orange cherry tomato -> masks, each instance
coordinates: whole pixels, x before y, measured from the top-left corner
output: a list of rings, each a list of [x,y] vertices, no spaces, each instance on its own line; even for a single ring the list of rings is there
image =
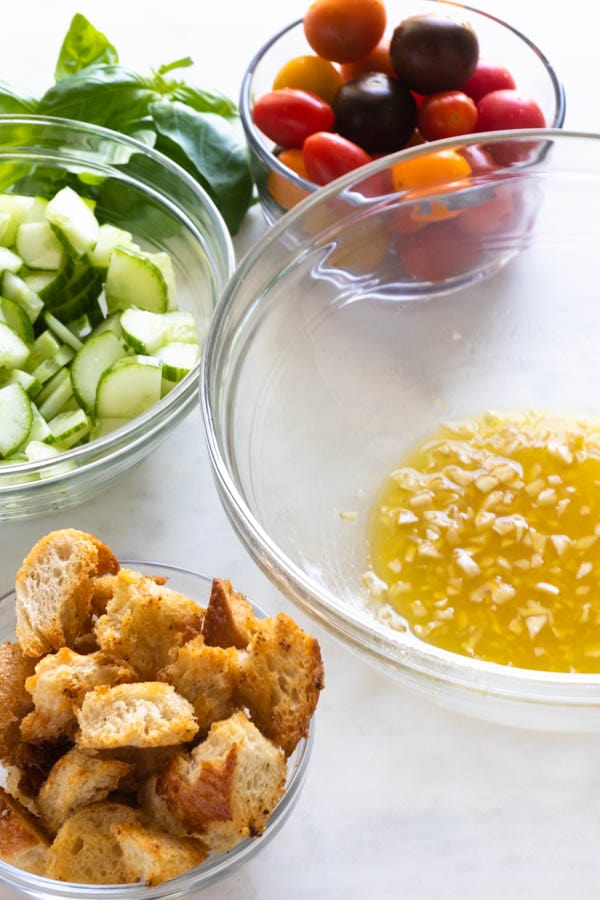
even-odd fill
[[[342,83],[342,76],[339,71],[330,61],[314,55],[303,55],[289,60],[278,72],[273,82],[273,89],[290,88],[303,90],[319,96],[328,103],[332,102]]]
[[[430,141],[471,133],[475,131],[478,116],[476,103],[462,91],[452,90],[435,93],[425,97],[418,110],[418,128],[425,139]]]
[[[425,196],[433,191],[438,191],[442,185],[446,189],[457,189],[465,186],[464,180],[471,174],[471,168],[467,160],[455,150],[441,150],[432,152],[395,164],[392,168],[392,177],[395,190],[400,191],[410,191],[411,198]]]
[[[270,194],[283,209],[289,210],[307,196],[309,192],[297,186],[278,172],[271,170],[267,178],[267,187]],[[277,157],[281,163],[305,179],[309,180],[301,149],[288,149],[280,152]]]
[[[320,56],[326,59],[341,63],[347,63],[360,59],[370,53],[383,36],[386,24],[386,10],[383,0],[315,0],[308,9],[303,18],[305,36],[312,49]]]
[[[347,81],[367,72],[381,72],[392,78],[397,78],[396,74],[392,67],[390,58],[389,47],[389,40],[383,38],[368,54],[357,60],[342,64],[340,68],[342,80]]]

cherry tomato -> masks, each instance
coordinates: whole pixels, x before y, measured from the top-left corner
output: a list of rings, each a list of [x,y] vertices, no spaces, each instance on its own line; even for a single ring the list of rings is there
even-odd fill
[[[276,143],[285,148],[302,147],[304,140],[313,133],[332,129],[334,122],[334,114],[331,106],[319,97],[305,91],[286,88],[266,93],[256,101],[253,110],[253,121],[264,134]]]
[[[338,177],[351,171],[371,161],[371,156],[359,146],[337,134],[325,131],[311,135],[305,141],[303,147],[303,158],[309,178],[317,184],[324,185]]]
[[[431,282],[440,282],[464,273],[473,267],[480,259],[480,245],[477,235],[466,235],[457,228],[458,219],[449,221],[433,222],[417,232],[400,236],[396,243],[396,251],[402,262],[406,273],[415,280]]]
[[[303,21],[305,35],[309,44],[318,55],[326,59],[341,63],[351,62],[359,59],[370,53],[383,36],[386,24],[386,12],[383,0],[315,0],[305,13]]]
[[[410,91],[396,80],[380,72],[371,72],[359,76],[343,85],[340,89],[333,104],[336,131],[360,146],[369,153],[390,153],[403,148],[413,132],[416,124],[416,107],[414,99]]]
[[[415,189],[419,196],[425,196],[431,189],[438,190],[441,184],[446,190],[454,184],[458,187],[464,187],[463,180],[471,174],[471,167],[465,158],[455,150],[441,150],[431,152],[396,164],[392,168],[392,177],[395,190],[400,191]]]
[[[485,131],[524,128],[540,128],[545,127],[546,123],[543,112],[535,100],[512,89],[496,90],[486,95],[477,103],[478,120],[477,125],[477,131]]]
[[[481,235],[504,232],[514,214],[514,207],[511,188],[511,184],[501,184],[481,192],[472,205],[461,210],[456,226],[464,233],[474,235]]]
[[[273,89],[290,88],[307,91],[320,97],[327,102],[331,104],[342,83],[342,76],[337,68],[329,61],[314,55],[304,55],[289,60],[279,71],[275,77],[273,84]]]
[[[477,38],[471,26],[446,16],[435,14],[426,14],[406,18],[394,30],[390,45],[390,53],[392,65],[400,81],[418,93],[427,94],[445,90],[457,89],[472,76],[477,63],[479,51]]]
[[[477,108],[473,100],[462,92],[454,90],[435,93],[428,96],[424,99],[418,111],[418,128],[424,138],[431,141],[470,133],[474,131],[477,121]]]
[[[396,74],[391,64],[389,45],[389,40],[383,38],[368,54],[355,61],[342,64],[340,68],[342,79],[348,81],[368,72],[382,72],[392,78],[396,78]]]
[[[508,89],[515,89],[516,85],[513,77],[507,69],[501,66],[483,60],[479,60],[473,75],[459,88],[476,102],[487,94],[497,90]]]
[[[472,144],[459,148],[460,155],[464,157],[470,166],[473,175],[479,175],[488,173],[494,171],[497,167],[488,148],[479,144]]]
[[[267,188],[269,192],[279,205],[285,209],[289,210],[307,196],[309,192],[297,186],[278,172],[272,170],[268,172],[267,183]],[[305,179],[310,180],[304,163],[301,149],[288,149],[280,152],[277,157],[281,163]]]

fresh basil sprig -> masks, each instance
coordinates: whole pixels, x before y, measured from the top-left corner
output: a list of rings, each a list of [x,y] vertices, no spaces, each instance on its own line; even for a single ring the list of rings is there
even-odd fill
[[[145,143],[151,144],[180,165],[202,185],[215,202],[232,234],[236,233],[252,200],[252,181],[237,107],[229,98],[217,92],[204,91],[172,76],[172,72],[192,65],[189,57],[164,65],[144,76],[120,64],[116,48],[80,13],[74,16],[61,47],[55,70],[55,84],[37,101],[21,98],[0,82],[0,113],[32,113],[69,118],[99,125],[130,135],[143,135]]]

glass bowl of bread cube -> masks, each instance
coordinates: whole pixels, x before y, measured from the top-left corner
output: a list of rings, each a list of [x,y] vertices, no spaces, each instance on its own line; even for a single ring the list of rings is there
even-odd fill
[[[206,887],[254,855],[277,833],[293,809],[302,788],[312,746],[312,719],[325,678],[318,642],[282,612],[270,618],[223,578],[210,579],[182,568],[142,562],[119,563],[110,549],[96,537],[74,529],[60,529],[45,536],[28,552],[15,578],[15,589],[0,599],[0,758],[3,776],[0,791],[0,880],[34,897],[169,898]]]
[[[183,170],[139,140],[87,124],[42,117],[0,117],[0,521],[38,515],[81,503],[108,486],[127,469],[150,452],[197,403],[199,359],[208,322],[235,263],[228,229],[208,194]]]

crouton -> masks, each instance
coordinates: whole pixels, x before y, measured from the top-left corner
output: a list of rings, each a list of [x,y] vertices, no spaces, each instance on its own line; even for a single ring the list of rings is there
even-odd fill
[[[178,648],[201,631],[204,610],[192,600],[162,585],[156,583],[153,579],[122,568],[115,580],[113,595],[107,604],[106,613],[99,618],[95,626],[98,642],[101,648],[125,659],[133,666],[142,681],[155,681],[158,670],[173,661]]]
[[[98,685],[111,685],[135,680],[135,673],[128,664],[101,651],[85,655],[79,654],[66,647],[56,653],[45,656],[35,667],[35,673],[26,680],[26,687],[34,703],[34,709],[21,721],[21,733],[23,740],[31,742],[50,741],[60,736],[73,737],[77,726],[75,710],[88,690]]]
[[[20,731],[20,723],[22,718],[33,709],[32,699],[25,687],[26,679],[33,673],[35,660],[24,655],[19,645],[15,643],[5,642],[0,647],[0,760],[5,764],[13,763],[15,758],[15,749],[21,740]]]
[[[173,685],[180,694],[192,703],[200,733],[206,733],[213,722],[230,716],[239,706],[234,699],[237,682],[237,660],[238,652],[234,647],[225,648],[205,645],[203,636],[199,635],[179,649],[175,661],[159,671],[159,678]]]
[[[113,687],[99,686],[87,692],[80,709],[76,713],[80,729],[78,739],[79,747],[86,749],[107,749],[124,746],[143,747],[155,747],[188,742],[194,737],[198,729],[191,704],[177,693],[172,686],[161,682],[139,682],[130,684],[121,684]]]
[[[142,880],[147,886],[154,886],[177,876],[204,862],[210,849],[199,839],[170,835],[153,828],[149,828],[133,823],[118,823],[111,826],[112,833],[122,851],[124,864],[130,881]]]
[[[74,747],[57,761],[39,792],[37,803],[43,823],[50,834],[55,835],[65,820],[82,806],[105,800],[111,792],[117,790],[122,779],[131,775],[134,769],[133,764],[117,760],[109,760],[85,753]]]
[[[280,613],[276,617],[260,620],[248,647],[248,652],[240,657],[238,686],[240,697],[260,731],[282,748],[287,756],[292,753],[300,739],[307,735],[310,721],[316,707],[320,691],[324,686],[324,673],[318,641],[307,634],[286,614]]]
[[[164,799],[170,811],[190,833],[200,836],[213,850],[226,851],[244,837],[262,835],[268,818],[284,791],[286,779],[286,764],[283,752],[270,741],[249,721],[244,712],[240,711],[226,720],[213,724],[206,740],[198,745],[189,753],[177,754],[158,777],[156,787],[158,795]]]
[[[92,578],[117,571],[119,564],[110,550],[93,536],[74,529],[62,529],[50,533],[36,543],[27,556],[17,574],[15,583],[16,633],[22,649],[28,656],[39,656],[59,649],[63,646],[71,646],[76,637],[88,626],[91,614]]]
[[[112,831],[112,825],[139,824],[140,816],[136,810],[124,804],[105,801],[82,807],[66,820],[58,832],[48,852],[47,876],[58,880],[86,884],[124,884],[138,879],[132,878],[124,862],[121,848]]]
[[[210,599],[205,614],[202,630],[206,644],[222,647],[235,647],[239,649],[244,649],[250,641],[256,620],[253,607],[242,594],[234,591],[232,585],[228,580],[215,578],[212,583]]]
[[[171,809],[166,800],[158,793],[157,784],[160,773],[149,776],[140,788],[138,795],[139,808],[142,814],[144,823],[149,826],[176,836],[189,836],[189,831]],[[179,747],[173,755],[174,757],[181,752]],[[166,772],[166,764],[164,768]]]
[[[6,792],[32,815],[37,818],[41,817],[37,803],[37,792],[30,792],[25,789],[27,782],[24,771],[19,767],[15,765],[6,765],[4,768],[5,773],[4,786]]]
[[[38,875],[44,875],[46,871],[46,863],[49,841],[33,818],[21,805],[8,795],[4,789],[0,788],[0,859],[14,866]]]
[[[106,609],[107,604],[113,595],[116,578],[114,574],[110,573],[95,577],[92,580],[92,591],[90,599],[90,603],[92,614],[98,617],[104,614]]]

